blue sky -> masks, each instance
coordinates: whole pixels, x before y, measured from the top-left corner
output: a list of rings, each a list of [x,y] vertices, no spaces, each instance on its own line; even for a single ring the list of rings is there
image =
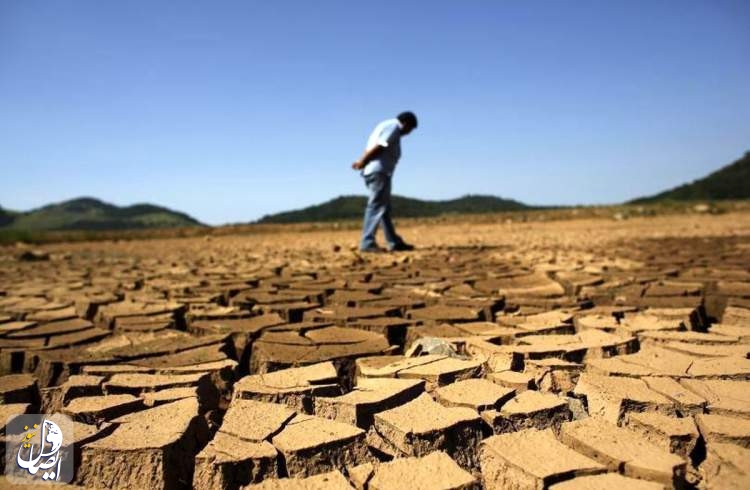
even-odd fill
[[[79,196],[95,196],[120,205],[149,201],[184,211],[209,224],[249,221],[269,213],[317,203],[342,194],[364,194],[363,182],[349,164],[360,155],[370,129],[379,121],[408,108],[418,114],[421,127],[403,141],[403,157],[393,182],[396,194],[440,200],[470,193],[494,194],[536,204],[615,203],[692,180],[734,160],[750,148],[750,1],[471,1],[391,2],[129,1],[125,2],[0,0],[0,206],[22,210]]]

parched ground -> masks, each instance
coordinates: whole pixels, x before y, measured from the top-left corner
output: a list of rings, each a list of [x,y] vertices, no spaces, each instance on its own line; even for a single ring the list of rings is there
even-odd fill
[[[413,224],[401,231],[419,249],[411,253],[358,255],[356,231],[280,233],[183,239],[57,244],[38,249],[0,248],[0,438],[16,438],[3,427],[9,415],[27,413],[65,413],[75,421],[75,441],[66,441],[65,456],[75,459],[74,485],[95,488],[429,489],[508,488],[750,488],[750,213],[608,220],[465,224],[458,222]]]

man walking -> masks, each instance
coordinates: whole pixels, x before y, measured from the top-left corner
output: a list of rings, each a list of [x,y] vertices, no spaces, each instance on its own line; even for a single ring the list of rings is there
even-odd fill
[[[396,232],[391,219],[391,182],[395,167],[401,155],[400,141],[402,136],[408,135],[418,125],[416,116],[410,111],[400,113],[396,118],[385,120],[377,125],[368,139],[366,150],[362,157],[351,165],[353,169],[360,170],[370,194],[365,210],[364,216],[360,251],[367,252],[383,252],[376,244],[375,237],[378,225],[382,224],[384,235],[389,251],[399,251],[414,250],[413,246],[404,242]]]

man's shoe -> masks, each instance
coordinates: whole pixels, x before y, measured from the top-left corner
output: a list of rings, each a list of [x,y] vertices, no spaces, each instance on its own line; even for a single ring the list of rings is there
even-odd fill
[[[376,246],[370,246],[372,247],[361,248],[358,250],[362,253],[384,253],[387,251],[386,250],[380,247]]]
[[[403,242],[400,243],[395,245],[388,250],[390,251],[411,251],[415,249],[413,245]]]

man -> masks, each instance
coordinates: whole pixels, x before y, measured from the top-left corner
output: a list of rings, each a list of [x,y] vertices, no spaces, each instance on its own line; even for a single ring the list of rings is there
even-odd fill
[[[402,136],[408,135],[418,125],[416,116],[410,111],[400,113],[396,118],[383,121],[376,126],[368,140],[366,150],[361,158],[351,165],[353,169],[360,170],[370,193],[364,216],[360,250],[364,252],[383,252],[381,248],[377,246],[375,238],[378,225],[382,224],[384,235],[389,251],[399,251],[414,250],[413,246],[404,242],[396,232],[391,219],[391,182],[395,167],[401,155],[400,141]]]

